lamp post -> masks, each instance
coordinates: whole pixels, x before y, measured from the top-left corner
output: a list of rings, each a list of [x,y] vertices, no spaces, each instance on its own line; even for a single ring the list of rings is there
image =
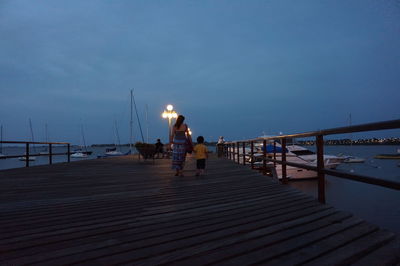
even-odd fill
[[[168,142],[170,141],[171,137],[171,119],[173,118],[177,118],[178,115],[177,114],[173,109],[173,106],[169,104],[168,106],[167,104],[166,110],[163,111],[162,116],[164,118],[168,118]]]

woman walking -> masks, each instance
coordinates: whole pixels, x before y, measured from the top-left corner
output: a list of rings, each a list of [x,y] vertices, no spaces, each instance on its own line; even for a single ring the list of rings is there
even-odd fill
[[[186,147],[188,144],[191,145],[192,141],[188,131],[188,125],[183,123],[185,116],[179,115],[177,119],[175,124],[172,129],[170,141],[170,144],[172,144],[172,169],[176,170],[175,176],[183,176],[183,170],[186,157]]]

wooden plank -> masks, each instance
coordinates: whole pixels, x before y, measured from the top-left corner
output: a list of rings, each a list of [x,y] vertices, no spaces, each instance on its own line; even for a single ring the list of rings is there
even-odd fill
[[[249,263],[263,263],[279,256],[283,256],[300,248],[311,244],[315,242],[342,231],[360,224],[363,220],[356,218],[350,218],[346,215],[339,219],[328,219],[320,221],[290,230],[284,231],[277,235],[268,236],[264,238],[260,238],[254,241],[249,241],[229,251],[225,250],[220,255],[222,258],[229,254],[231,258],[218,261],[218,265],[239,265]],[[247,252],[243,254],[243,245],[246,245]],[[238,252],[232,254],[233,250],[237,251],[238,249],[242,250],[242,253]]]
[[[283,265],[281,266],[290,265],[298,265],[303,264],[324,255],[334,251],[337,249],[342,247],[349,243],[362,237],[378,230],[377,226],[369,224],[364,222],[354,227],[352,227],[343,231],[339,234],[335,234],[325,239],[316,242],[302,248],[300,248],[282,256],[265,262],[269,265]]]
[[[5,218],[0,220],[0,264],[17,265],[26,264],[49,265],[80,263],[87,264],[113,264],[122,263],[139,265],[158,264],[173,264],[180,265],[213,263],[224,264],[248,264],[252,263],[281,264],[313,263],[319,261],[335,262],[330,256],[339,252],[341,256],[336,262],[363,262],[368,257],[373,261],[387,254],[387,262],[395,261],[400,250],[392,235],[345,213],[339,212],[328,206],[320,204],[308,196],[245,167],[233,164],[228,160],[212,158],[208,161],[207,175],[199,178],[194,176],[194,161],[189,159],[187,165],[188,169],[184,178],[173,176],[168,160],[157,160],[151,165],[135,161],[132,157],[85,161],[66,164],[0,171],[0,215]],[[376,239],[366,246],[357,242],[372,236]]]
[[[212,233],[207,237],[215,237],[215,231],[231,227],[235,227],[239,230],[243,230],[242,225],[253,221],[253,223],[261,220],[264,224],[267,217],[277,217],[271,222],[283,221],[295,217],[304,215],[304,213],[311,213],[320,211],[327,208],[323,208],[314,202],[310,202],[309,205],[305,204],[302,213],[290,212],[298,207],[278,209],[277,207],[275,211],[270,211],[266,210],[267,213],[250,216],[243,212],[244,217],[240,219],[234,220],[230,217],[223,216],[219,219],[207,219],[193,224],[189,223],[187,227],[179,226],[173,231],[168,229],[173,226],[170,224],[161,224],[164,226],[158,229],[158,236],[156,231],[153,235],[147,231],[147,234],[135,234],[129,235],[129,232],[125,232],[123,236],[118,236],[118,245],[111,243],[106,239],[105,241],[98,241],[94,244],[82,246],[73,246],[69,249],[64,249],[62,254],[66,255],[65,252],[68,252],[69,257],[67,259],[68,263],[73,263],[88,258],[95,258],[102,254],[109,254],[113,252],[121,252],[125,250],[130,251],[131,249],[140,248],[162,244],[167,249],[171,247],[170,242],[174,239],[184,239],[192,236],[204,234],[211,231]],[[50,263],[61,263],[61,261],[54,260]],[[14,262],[16,264],[22,263],[21,259]],[[194,237],[191,241],[201,241]],[[297,204],[301,206],[303,202],[299,201]],[[163,249],[159,248],[155,248],[158,252]],[[57,257],[61,254],[57,252]],[[28,259],[32,261],[33,257]],[[89,250],[95,250],[92,252]]]
[[[351,264],[355,266],[372,265],[399,265],[400,263],[400,241],[397,237],[396,239],[391,241],[384,246],[373,250],[368,254],[364,257],[358,260],[355,263]]]
[[[342,247],[335,250],[335,251],[311,261],[305,264],[308,265],[339,265],[337,264],[345,265],[349,265],[364,257],[369,253],[384,246],[395,238],[395,234],[384,230],[374,232],[356,240]],[[398,256],[399,252],[395,255]]]

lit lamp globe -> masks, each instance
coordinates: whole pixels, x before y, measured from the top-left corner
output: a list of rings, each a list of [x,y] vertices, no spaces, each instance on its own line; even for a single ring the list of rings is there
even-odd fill
[[[173,106],[169,104],[168,106],[167,104],[167,109],[168,111],[172,111],[173,110]]]

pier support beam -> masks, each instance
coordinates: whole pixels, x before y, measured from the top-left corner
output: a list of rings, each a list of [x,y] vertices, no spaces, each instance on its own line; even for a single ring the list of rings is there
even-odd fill
[[[318,198],[319,202],[325,204],[326,200],[325,199],[325,175],[323,171],[324,167],[323,146],[324,144],[323,139],[323,135],[318,135],[317,137],[316,135],[317,153],[317,162],[318,182]]]

